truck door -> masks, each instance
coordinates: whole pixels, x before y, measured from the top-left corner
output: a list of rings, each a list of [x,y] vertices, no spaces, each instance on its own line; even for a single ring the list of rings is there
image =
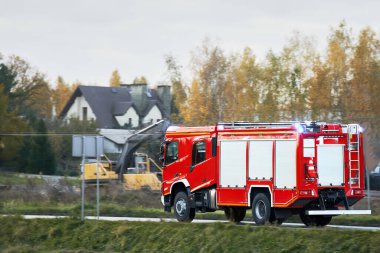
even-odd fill
[[[208,176],[211,177],[207,172],[208,170],[210,158],[210,152],[207,147],[207,140],[199,140],[193,142],[192,147],[191,162],[189,170],[188,177],[190,185],[191,190],[195,189],[202,185],[206,184],[210,179]]]

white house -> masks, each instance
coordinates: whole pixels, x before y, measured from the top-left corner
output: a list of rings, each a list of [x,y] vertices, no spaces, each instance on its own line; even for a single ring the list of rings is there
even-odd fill
[[[96,117],[90,106],[84,96],[78,96],[75,100],[73,104],[69,109],[65,117],[65,121],[71,118],[77,118],[81,120],[96,120]]]
[[[99,128],[106,129],[136,129],[163,119],[168,119],[170,114],[170,105],[171,101],[170,86],[158,86],[157,90],[153,89],[148,89],[146,84],[131,84],[118,87],[80,86],[76,89],[65,106],[60,115],[63,120],[68,121],[72,118],[77,118],[80,120],[94,120],[97,124]]]

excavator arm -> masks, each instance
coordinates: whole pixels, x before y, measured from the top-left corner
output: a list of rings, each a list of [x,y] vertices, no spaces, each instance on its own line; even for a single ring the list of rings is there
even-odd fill
[[[157,140],[162,139],[166,131],[170,124],[170,122],[166,120],[162,120],[143,129],[138,131],[127,138],[125,143],[123,149],[122,153],[115,167],[115,171],[119,174],[119,179],[122,179],[123,175],[126,171],[126,170],[131,164],[133,160],[133,155],[137,150],[141,144],[148,140]]]

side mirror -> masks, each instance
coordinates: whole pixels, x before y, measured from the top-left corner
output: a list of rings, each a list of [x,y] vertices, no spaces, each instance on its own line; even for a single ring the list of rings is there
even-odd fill
[[[160,162],[162,166],[165,166],[165,161],[164,156],[160,156],[159,159]]]
[[[159,160],[162,166],[164,167],[165,165],[166,148],[166,147],[165,142],[161,144],[160,149],[160,153]]]

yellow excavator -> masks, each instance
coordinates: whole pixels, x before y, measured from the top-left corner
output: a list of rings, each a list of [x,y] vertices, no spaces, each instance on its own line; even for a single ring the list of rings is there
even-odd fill
[[[162,177],[162,169],[153,159],[149,158],[147,154],[141,153],[134,153],[135,167],[131,167],[127,169],[127,173],[123,175],[123,184],[125,189],[131,190],[135,190],[144,188],[148,188],[152,190],[161,190],[161,181],[158,179]],[[151,170],[151,163],[153,163],[160,172],[153,173]]]
[[[161,185],[162,169],[158,164],[145,153],[136,152],[139,147],[144,141],[163,138],[162,137],[168,125],[167,121],[162,120],[135,133],[127,138],[127,139],[120,157],[116,164],[111,162],[106,156],[97,164],[97,160],[88,160],[84,165],[84,171],[83,175],[86,182],[91,183],[96,182],[97,168],[99,171],[99,179],[102,184],[113,180],[122,180],[124,188],[128,190],[138,190],[144,188],[149,188],[152,190],[161,190]],[[152,163],[156,167],[157,172],[152,172],[151,167]]]
[[[160,180],[162,176],[162,170],[160,166],[152,159],[148,155],[144,153],[134,153],[134,167],[127,168],[127,173],[123,174],[123,185],[126,190],[138,190],[143,188],[147,188],[153,190],[161,190],[161,182]],[[99,172],[99,180],[101,184],[109,183],[110,181],[118,179],[118,175],[113,169],[113,164],[106,156],[102,156],[106,159],[102,159],[97,165],[97,161],[95,159],[87,160],[84,166],[84,180],[88,183],[96,183],[97,177],[97,169]],[[151,163],[160,171],[158,172],[151,172]]]
[[[111,180],[117,180],[118,178],[118,174],[113,170],[112,163],[106,156],[102,156],[105,158],[98,162],[96,159],[90,159],[85,162],[84,167],[84,174],[83,172],[84,180],[88,183],[95,183],[97,179],[97,169],[99,172],[99,179],[100,183],[106,183],[110,181]]]

